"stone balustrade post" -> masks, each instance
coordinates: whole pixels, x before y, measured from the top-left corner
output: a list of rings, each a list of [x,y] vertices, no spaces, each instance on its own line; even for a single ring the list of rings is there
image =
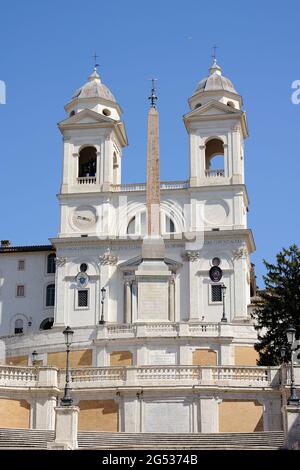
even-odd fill
[[[79,408],[75,406],[59,406],[55,408],[56,417],[55,424],[55,438],[54,442],[48,443],[47,448],[51,450],[72,450],[78,448],[77,434],[78,430],[78,418]]]
[[[205,384],[205,383],[213,381],[212,380],[212,369],[210,368],[201,368],[201,382]]]
[[[129,386],[129,385],[132,386],[137,384],[137,376],[136,369],[134,368],[126,368],[126,385]]]
[[[285,438],[285,442],[284,447],[288,449],[295,450],[300,450],[300,405],[295,404],[291,405],[285,405],[282,407],[283,419]]]
[[[39,366],[37,370],[38,380],[38,387],[58,387],[58,369],[55,367],[43,366]]]

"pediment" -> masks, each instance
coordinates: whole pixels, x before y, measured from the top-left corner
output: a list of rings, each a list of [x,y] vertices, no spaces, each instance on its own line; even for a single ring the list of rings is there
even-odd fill
[[[188,113],[184,117],[185,119],[201,117],[210,116],[216,116],[220,115],[235,116],[243,114],[240,110],[233,108],[218,101],[213,100],[208,103],[200,107],[195,109]]]
[[[139,256],[132,258],[118,265],[118,269],[122,271],[135,271],[142,261],[142,256]],[[165,258],[164,260],[166,264],[167,264],[171,271],[176,271],[181,265],[181,263],[176,261],[169,258]]]
[[[60,127],[76,125],[88,124],[90,125],[95,124],[99,124],[103,123],[108,124],[112,124],[116,122],[116,121],[108,117],[91,110],[87,109],[84,109],[76,114],[60,122],[59,125]]]

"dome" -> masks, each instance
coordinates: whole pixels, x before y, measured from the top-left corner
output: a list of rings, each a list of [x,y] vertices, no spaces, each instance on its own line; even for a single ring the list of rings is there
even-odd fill
[[[92,74],[88,78],[88,82],[86,83],[76,91],[72,97],[72,100],[76,98],[80,99],[87,98],[101,98],[110,101],[116,102],[115,98],[108,88],[102,83],[100,77],[95,68]]]
[[[221,91],[227,91],[236,94],[238,94],[230,80],[222,75],[221,67],[217,63],[215,58],[213,64],[210,70],[210,75],[200,81],[194,93],[204,92],[217,91],[223,90]]]

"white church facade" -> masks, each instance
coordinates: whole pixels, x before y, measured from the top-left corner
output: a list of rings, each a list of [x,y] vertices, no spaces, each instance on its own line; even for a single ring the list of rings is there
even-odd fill
[[[56,403],[63,394],[65,358],[64,328],[68,325],[75,331],[70,356],[72,371],[71,393],[75,404],[79,407],[79,430],[133,432],[246,432],[283,430],[282,405],[284,399],[278,368],[257,367],[254,345],[258,337],[249,314],[255,283],[250,257],[255,248],[252,232],[247,226],[248,197],[244,172],[244,142],[249,133],[242,100],[230,80],[223,76],[220,66],[214,61],[207,77],[200,81],[194,93],[188,100],[189,108],[183,119],[189,138],[189,176],[187,181],[161,182],[159,178],[159,153],[158,112],[155,105],[156,97],[153,88],[148,119],[147,183],[124,184],[121,180],[122,151],[128,143],[120,106],[95,69],[65,107],[67,117],[58,125],[63,141],[62,181],[59,194],[60,216],[59,232],[47,246],[16,247],[3,239],[0,250],[0,411],[0,427],[24,427],[40,429],[54,429]]]

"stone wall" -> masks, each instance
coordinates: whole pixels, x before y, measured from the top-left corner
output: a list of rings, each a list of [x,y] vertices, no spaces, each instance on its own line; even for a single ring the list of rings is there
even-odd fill
[[[110,355],[110,366],[129,366],[133,365],[133,360],[132,353],[129,351],[113,351]]]
[[[257,351],[255,351],[254,347],[246,346],[235,346],[235,365],[250,366],[256,366],[259,355]]]
[[[0,401],[0,428],[29,428],[30,412],[30,408],[29,403],[25,400],[20,400],[1,398]]]
[[[219,405],[219,432],[254,432],[263,431],[263,405],[259,404],[256,400],[239,400],[234,399],[230,400],[223,400]]]
[[[80,409],[78,427],[79,431],[103,431],[118,432],[118,404],[113,400],[81,400],[78,404]]]
[[[70,352],[70,367],[74,368],[81,367],[92,366],[92,352],[91,348],[86,350],[78,350]],[[47,364],[53,366],[64,369],[66,365],[66,351],[61,351],[59,352],[52,352],[48,353],[47,358]]]

